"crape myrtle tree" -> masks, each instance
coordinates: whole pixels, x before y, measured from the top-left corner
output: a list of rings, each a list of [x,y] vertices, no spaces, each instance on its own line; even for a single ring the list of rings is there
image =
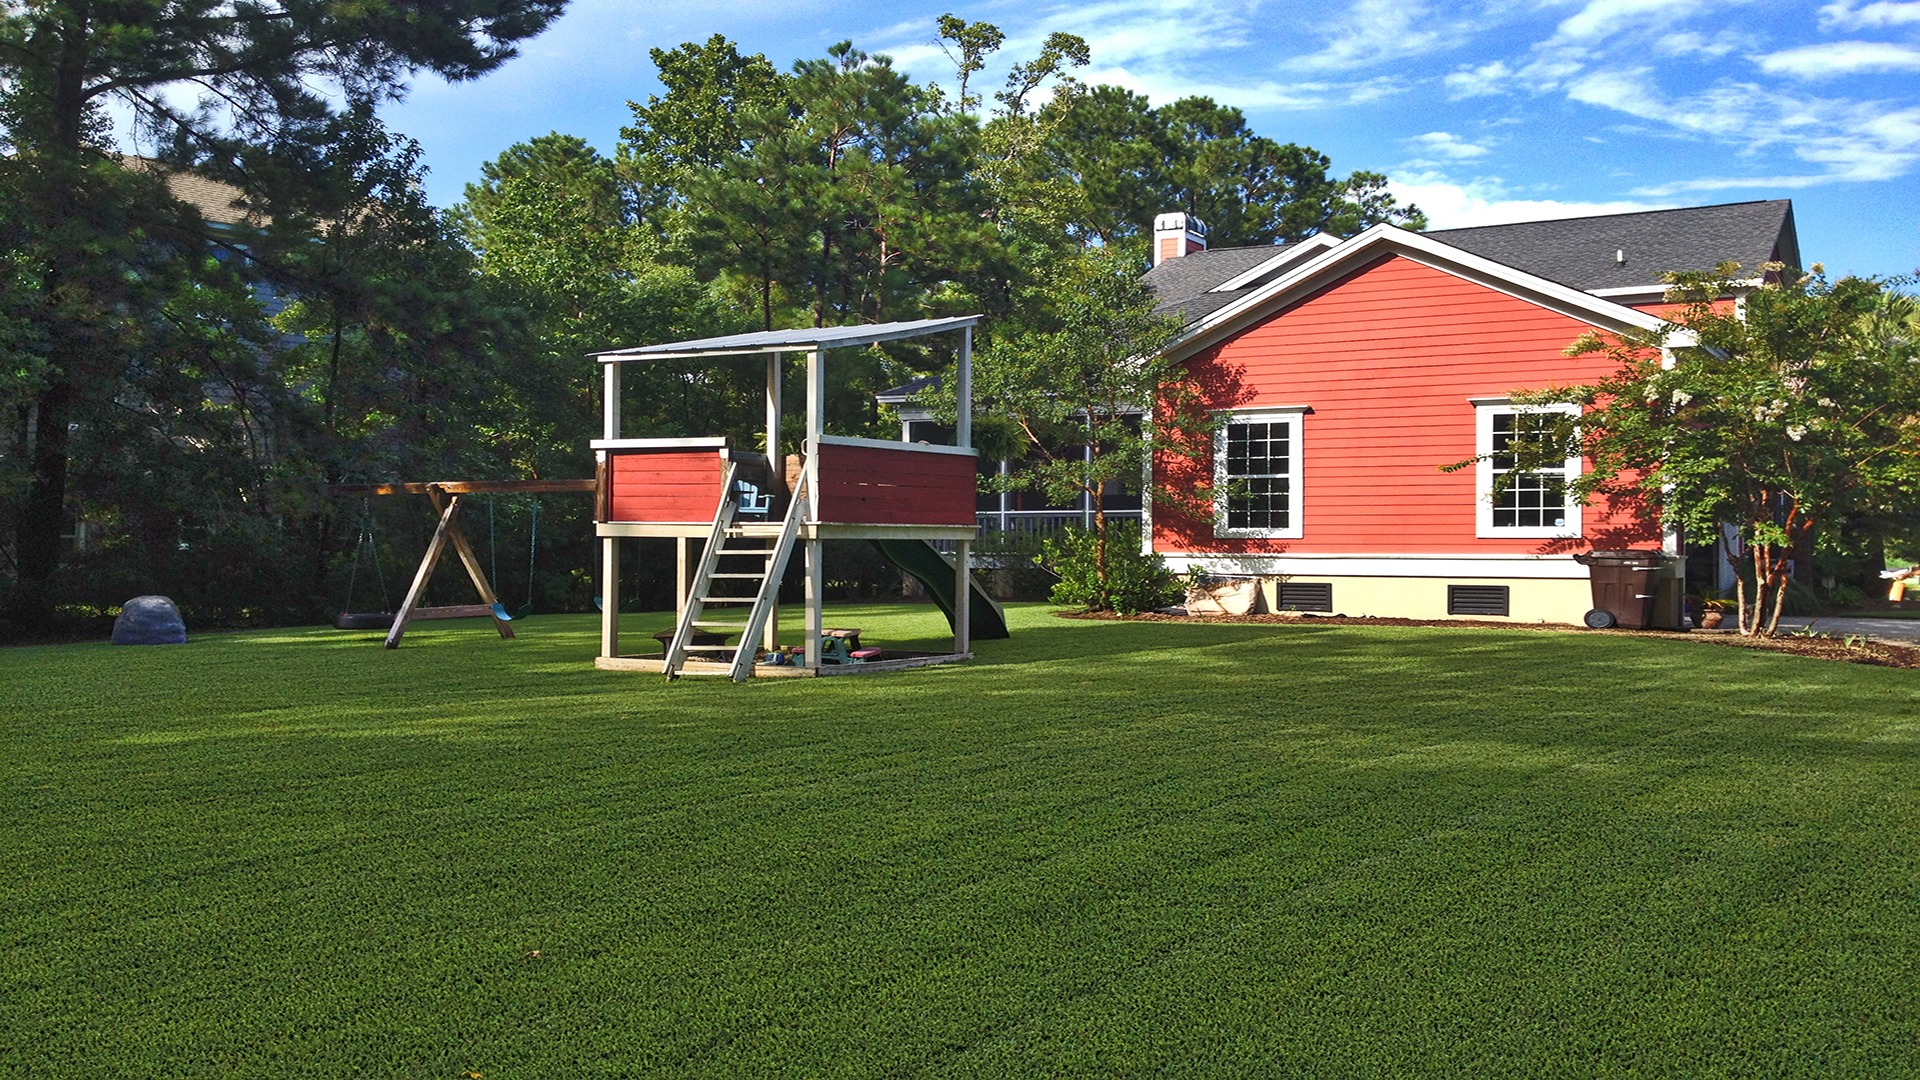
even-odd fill
[[[564,0],[453,0],[427,5],[378,0],[352,4],[147,0],[137,3],[45,0],[0,6],[0,97],[11,241],[3,276],[26,287],[25,299],[9,298],[5,341],[24,353],[7,361],[13,393],[6,450],[23,461],[21,489],[9,493],[14,586],[8,604],[12,617],[30,631],[46,626],[52,613],[75,443],[97,440],[140,363],[163,368],[171,355],[143,339],[163,328],[247,322],[225,285],[210,314],[194,310],[195,297],[152,284],[193,265],[193,216],[176,209],[163,183],[137,176],[106,150],[108,106],[118,109],[165,158],[264,197],[303,178],[296,147],[327,134],[338,102],[372,102],[400,94],[411,75],[424,69],[454,80],[479,76],[512,57],[515,43],[540,31],[560,12]]]
[[[1669,298],[1685,305],[1668,332],[1617,338],[1583,336],[1568,351],[1607,356],[1616,371],[1595,383],[1529,392],[1515,400],[1581,403],[1581,415],[1545,414],[1537,437],[1516,442],[1513,475],[1579,454],[1592,463],[1569,487],[1579,496],[1620,496],[1656,511],[1661,521],[1695,537],[1720,536],[1724,553],[1739,569],[1739,627],[1743,634],[1769,636],[1778,628],[1792,558],[1841,531],[1899,539],[1920,520],[1920,338],[1911,317],[1913,300],[1882,281],[1849,277],[1830,283],[1818,267],[1803,277],[1777,265],[1763,267],[1770,281],[1744,295],[1737,308],[1719,299],[1734,291],[1739,268],[1727,263],[1713,272],[1674,274]],[[1661,346],[1670,349],[1671,367],[1661,361]]]

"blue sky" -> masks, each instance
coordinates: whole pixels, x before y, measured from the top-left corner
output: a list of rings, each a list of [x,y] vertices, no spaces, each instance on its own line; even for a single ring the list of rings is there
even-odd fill
[[[1197,93],[1242,108],[1258,133],[1323,150],[1339,172],[1381,171],[1439,227],[1782,197],[1793,198],[1804,256],[1835,274],[1910,275],[1920,264],[1920,0],[1837,0],[1831,3],[1644,0],[1345,0],[1341,3],[1239,0],[1094,0],[1084,3],[803,0],[790,3],[575,0],[563,18],[500,71],[473,83],[420,82],[387,120],[424,145],[433,201],[449,205],[488,160],[513,143],[557,129],[611,152],[633,101],[659,91],[648,51],[720,33],[785,68],[846,38],[870,53],[886,53],[919,81],[950,80],[952,66],[931,43],[940,13],[995,23],[1009,38],[984,84],[996,87],[1007,64],[1033,55],[1048,31],[1069,31],[1088,39],[1094,59],[1083,78],[1135,88],[1158,103]]]

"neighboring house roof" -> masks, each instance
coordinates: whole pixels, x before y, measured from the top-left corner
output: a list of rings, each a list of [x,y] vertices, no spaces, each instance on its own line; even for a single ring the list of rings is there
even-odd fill
[[[1734,261],[1750,272],[1769,260],[1800,264],[1790,200],[1772,200],[1689,208],[1432,231],[1420,235],[1540,279],[1599,295],[1645,294],[1654,298],[1665,287],[1660,275],[1676,270],[1710,270],[1723,261]],[[1327,247],[1327,238],[1316,237],[1301,244],[1218,249],[1165,260],[1143,278],[1160,295],[1159,311],[1181,317],[1189,326],[1254,293],[1289,270],[1287,251],[1316,244]]]
[[[885,404],[898,406],[906,403],[921,393],[937,389],[942,385],[939,375],[927,375],[875,394],[876,401]]]
[[[250,207],[238,187],[188,171],[183,171],[153,159],[123,154],[119,160],[128,168],[156,173],[164,179],[173,198],[195,208],[206,222],[229,226],[246,225],[258,228],[269,223],[268,217]]]

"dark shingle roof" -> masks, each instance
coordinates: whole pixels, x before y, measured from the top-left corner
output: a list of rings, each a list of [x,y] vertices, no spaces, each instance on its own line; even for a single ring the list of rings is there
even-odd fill
[[[1499,263],[1585,291],[1660,286],[1662,273],[1679,270],[1710,270],[1722,261],[1735,261],[1750,273],[1763,263],[1776,260],[1797,266],[1800,260],[1790,200],[1770,200],[1678,209],[1432,231],[1426,236]],[[1166,261],[1148,271],[1143,280],[1159,295],[1158,311],[1179,316],[1189,325],[1252,291],[1209,291],[1288,249],[1277,245],[1208,250]]]
[[[875,399],[881,403],[898,405],[908,402],[911,398],[923,392],[939,389],[942,381],[938,375],[929,375],[916,378],[898,386],[874,394]]]
[[[1762,263],[1777,259],[1797,266],[1799,259],[1790,200],[1771,200],[1657,211],[1431,231],[1429,237],[1529,273],[1586,291],[1660,285],[1663,272],[1711,269],[1724,260],[1738,263],[1750,274]]]
[[[1190,321],[1222,306],[1225,301],[1207,306],[1211,299],[1208,290],[1256,266],[1284,250],[1276,244],[1208,250],[1164,261],[1147,272],[1143,280],[1159,297],[1159,312],[1184,314]],[[1190,310],[1186,303],[1205,296],[1200,309]],[[1233,294],[1217,294],[1231,299]]]

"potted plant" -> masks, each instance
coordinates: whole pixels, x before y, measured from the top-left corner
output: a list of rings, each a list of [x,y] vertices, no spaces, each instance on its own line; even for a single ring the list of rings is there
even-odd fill
[[[1718,590],[1704,589],[1698,595],[1690,597],[1691,605],[1697,607],[1698,613],[1695,618],[1696,627],[1709,630],[1716,629],[1722,625],[1726,612],[1731,606],[1730,601]]]

